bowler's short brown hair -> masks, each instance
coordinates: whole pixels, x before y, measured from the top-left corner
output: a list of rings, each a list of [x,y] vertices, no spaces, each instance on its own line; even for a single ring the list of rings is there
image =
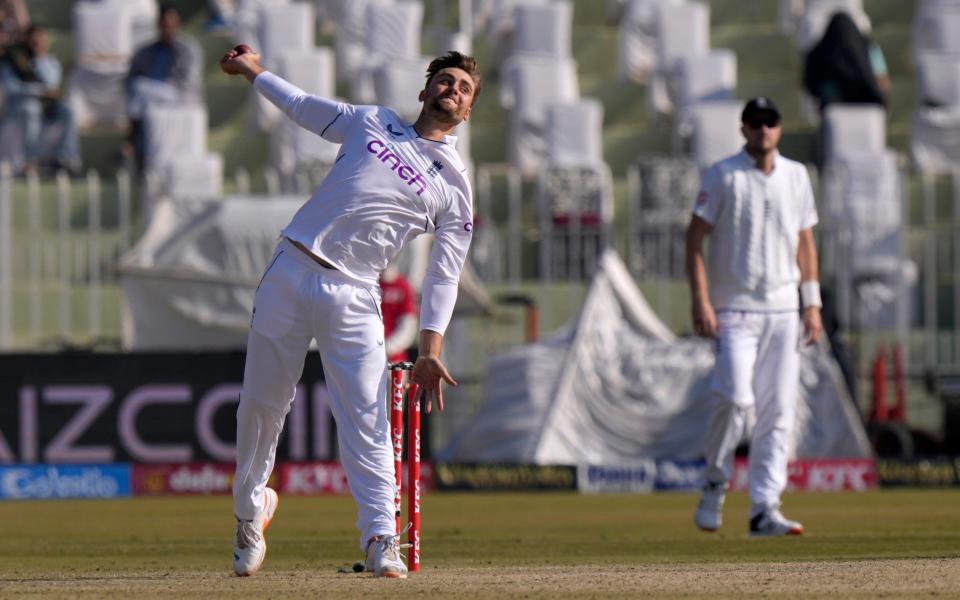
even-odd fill
[[[473,57],[462,54],[456,51],[449,51],[446,55],[438,57],[431,61],[427,69],[426,79],[428,84],[437,73],[446,68],[458,68],[468,73],[471,77],[474,83],[474,94],[471,105],[480,97],[482,79],[481,74]]]

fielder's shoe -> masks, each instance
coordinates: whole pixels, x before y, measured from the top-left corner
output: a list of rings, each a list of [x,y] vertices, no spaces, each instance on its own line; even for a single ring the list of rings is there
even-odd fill
[[[366,552],[365,569],[372,572],[374,577],[407,578],[407,569],[399,548],[408,546],[399,544],[400,535],[382,535],[377,538],[372,538],[368,544]]]
[[[266,549],[264,533],[272,518],[278,506],[279,500],[277,493],[268,486],[265,490],[265,497],[266,505],[265,510],[252,520],[242,520],[238,519],[235,543],[233,549],[234,569],[237,576],[250,576],[257,572],[264,560]]]
[[[722,523],[722,510],[725,499],[725,494],[728,486],[724,483],[713,483],[707,482],[704,486],[699,504],[695,513],[694,520],[697,527],[703,531],[713,532],[719,529]]]
[[[777,507],[773,507],[751,518],[750,523],[750,536],[774,536],[801,535],[803,532],[803,526],[798,522],[787,519],[783,516]]]

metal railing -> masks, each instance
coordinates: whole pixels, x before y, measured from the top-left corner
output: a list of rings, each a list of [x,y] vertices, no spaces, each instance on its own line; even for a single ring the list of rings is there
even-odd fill
[[[156,183],[148,177],[138,182],[128,171],[120,170],[112,177],[103,177],[93,169],[80,178],[70,178],[64,171],[43,179],[34,174],[14,178],[10,168],[0,163],[0,352],[30,350],[55,350],[74,347],[120,347],[122,327],[119,267],[123,255],[137,241],[157,200]],[[323,169],[313,165],[286,174],[269,167],[263,170],[257,190],[264,190],[267,198],[293,193],[307,196],[323,176]],[[252,195],[251,177],[245,169],[238,169],[227,184],[235,195]]]
[[[921,329],[923,333],[919,360],[909,362],[937,366],[942,370],[960,371],[960,171],[956,171],[948,180],[927,175],[920,176],[920,223],[910,238],[919,242],[910,251],[919,253],[910,257],[919,265],[920,279],[918,283],[922,307]]]
[[[506,164],[484,164],[477,167],[476,214],[490,227],[506,232],[506,267],[507,279],[510,283],[519,284],[523,277],[523,246],[524,240],[522,194],[522,183],[519,171]],[[499,205],[493,190],[494,179],[502,179],[506,185],[505,206]],[[493,215],[506,211],[506,222],[504,227],[498,227]],[[497,268],[491,272],[499,273],[501,269]]]
[[[106,186],[98,173],[90,170],[84,178],[72,179],[63,171],[51,179],[41,180],[34,173],[14,180],[8,167],[0,170],[0,350],[97,343],[104,338],[119,339],[119,314],[104,314],[117,301],[105,302],[116,282],[116,265],[133,240],[133,188],[128,172],[120,171]]]

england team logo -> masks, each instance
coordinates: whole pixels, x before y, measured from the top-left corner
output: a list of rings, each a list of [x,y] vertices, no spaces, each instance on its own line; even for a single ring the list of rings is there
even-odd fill
[[[430,168],[426,172],[428,176],[435,177],[445,166],[438,160],[434,160]]]

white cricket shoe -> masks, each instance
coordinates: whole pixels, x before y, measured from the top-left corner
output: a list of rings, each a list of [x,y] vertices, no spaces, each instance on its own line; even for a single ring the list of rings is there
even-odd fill
[[[264,533],[272,518],[279,504],[278,494],[272,488],[266,487],[265,492],[266,507],[254,520],[237,520],[236,539],[233,548],[233,563],[235,573],[239,576],[250,576],[257,572],[263,562],[266,552]]]
[[[755,516],[750,521],[750,535],[755,537],[766,536],[802,535],[803,531],[803,527],[801,523],[787,519],[783,516],[778,507],[774,506]]]
[[[367,546],[365,564],[365,569],[372,572],[374,577],[401,578],[407,578],[408,570],[404,562],[399,548],[408,546],[399,544],[400,535],[382,535],[377,538],[371,539]]]
[[[726,483],[712,483],[708,482],[704,486],[699,504],[694,516],[694,522],[699,529],[710,532],[713,532],[719,529],[722,523],[722,510],[725,499],[727,487]]]

